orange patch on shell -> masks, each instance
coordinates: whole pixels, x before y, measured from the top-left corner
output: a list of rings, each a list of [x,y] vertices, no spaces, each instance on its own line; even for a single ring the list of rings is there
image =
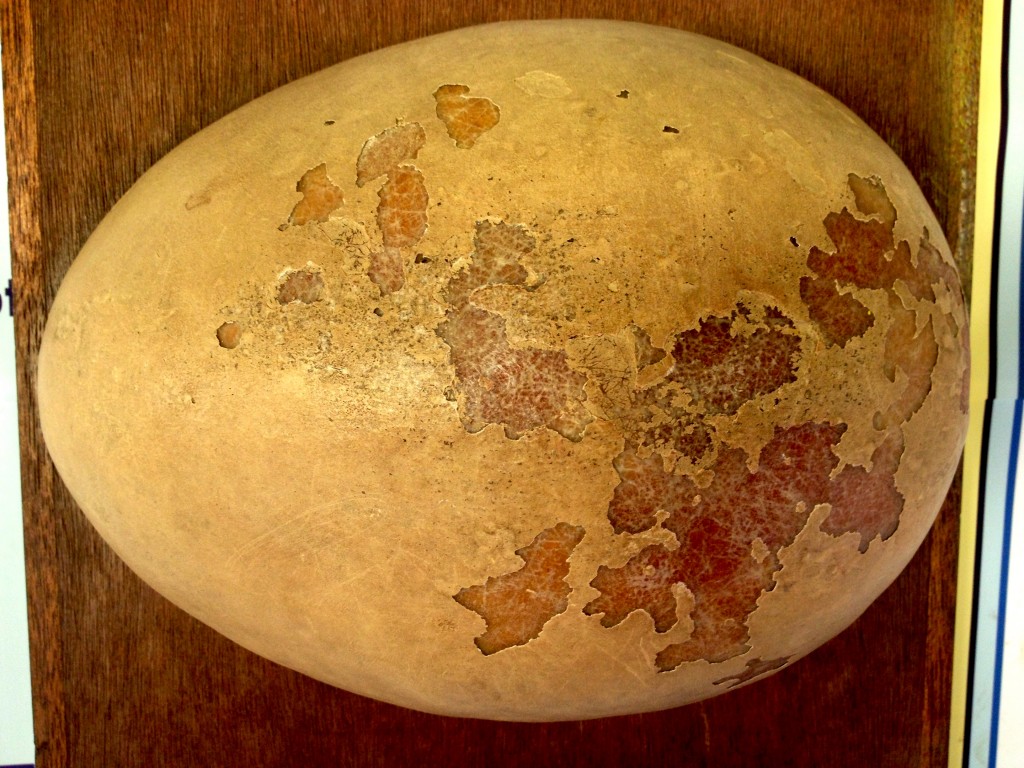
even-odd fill
[[[442,120],[450,137],[455,140],[457,147],[467,149],[472,147],[479,136],[493,128],[500,121],[500,108],[488,98],[467,96],[470,90],[468,86],[455,84],[441,85],[433,94],[436,101],[436,115]]]
[[[525,563],[521,569],[501,576],[489,577],[484,584],[463,588],[453,597],[459,604],[483,617],[487,625],[486,631],[475,640],[477,647],[486,655],[524,644],[537,637],[550,619],[566,610],[571,589],[566,580],[569,573],[568,558],[586,533],[582,527],[559,523],[538,534],[531,544],[516,551]]]
[[[300,226],[312,222],[326,222],[332,212],[343,204],[344,198],[341,189],[328,178],[326,162],[321,164],[307,171],[296,184],[296,191],[303,195],[302,199],[295,205],[288,219],[288,225]]]

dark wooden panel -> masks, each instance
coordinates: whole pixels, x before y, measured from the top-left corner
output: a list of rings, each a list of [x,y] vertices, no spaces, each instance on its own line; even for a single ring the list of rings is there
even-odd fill
[[[738,44],[813,80],[852,107],[892,145],[923,184],[965,271],[969,272],[976,82],[981,0],[914,0],[895,5],[887,0],[619,0],[517,0],[427,4],[408,0],[221,0],[1,0],[11,203],[34,695],[40,766],[308,766],[487,765],[937,766],[946,762],[959,485],[955,486],[932,533],[904,574],[849,631],[776,677],[708,702],[658,714],[581,723],[522,725],[437,718],[373,702],[311,681],[242,650],[168,604],[126,569],[87,524],[51,468],[39,432],[33,395],[34,361],[46,311],[65,270],[99,219],[142,172],[175,144],[237,106],[285,82],[352,55],[428,33],[503,18],[590,16],[648,21],[690,29]]]

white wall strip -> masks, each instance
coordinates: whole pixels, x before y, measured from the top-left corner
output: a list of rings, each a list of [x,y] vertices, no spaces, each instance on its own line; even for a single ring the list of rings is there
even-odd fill
[[[998,163],[993,252],[992,316],[989,325],[993,340],[990,372],[994,386],[988,408],[985,442],[985,478],[979,536],[971,692],[968,745],[962,763],[969,768],[1021,768],[1024,764],[1024,615],[1024,451],[1021,444],[1021,427],[1024,414],[1024,389],[1021,310],[1024,215],[1024,5],[1006,0],[1001,15],[1002,64],[1001,103],[1002,150]]]
[[[16,390],[13,308],[14,292],[12,288],[8,210],[6,152],[0,152],[0,210],[5,211],[0,217],[0,766],[31,765],[35,761],[30,676],[24,551]],[[6,147],[3,123],[0,119],[0,146]]]

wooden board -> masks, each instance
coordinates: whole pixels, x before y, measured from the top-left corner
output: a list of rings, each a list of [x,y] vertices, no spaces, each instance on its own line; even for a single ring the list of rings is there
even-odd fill
[[[854,626],[812,655],[770,679],[706,702],[657,714],[578,723],[525,725],[438,718],[374,702],[323,685],[247,653],[167,603],[128,571],[85,521],[53,470],[40,435],[33,394],[34,362],[48,306],[75,253],[111,205],[161,154],[223,114],[278,85],[344,58],[425,34],[498,19],[583,16],[631,19],[686,28],[743,46],[816,82],[855,110],[895,148],[922,184],[968,277],[970,268],[980,0],[884,0],[654,0],[515,0],[428,4],[405,0],[220,0],[0,0],[9,163],[34,702],[39,766],[317,766],[486,765],[937,766],[946,765],[959,501],[958,480],[930,536],[903,575]]]

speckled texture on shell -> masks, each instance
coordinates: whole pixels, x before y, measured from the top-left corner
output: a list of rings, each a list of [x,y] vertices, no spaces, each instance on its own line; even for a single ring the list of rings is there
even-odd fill
[[[903,568],[928,530],[954,473],[966,428],[967,327],[962,295],[939,225],[900,160],[852,114],[803,80],[732,47],[678,31],[612,22],[532,22],[470,28],[359,57],[277,90],[200,132],[151,169],[102,222],[72,267],[52,308],[39,360],[39,399],[46,442],[64,480],[92,523],[135,572],[182,608],[257,653],[359,694],[443,714],[521,720],[583,718],[659,709],[711,696],[790,664],[849,625]]]

